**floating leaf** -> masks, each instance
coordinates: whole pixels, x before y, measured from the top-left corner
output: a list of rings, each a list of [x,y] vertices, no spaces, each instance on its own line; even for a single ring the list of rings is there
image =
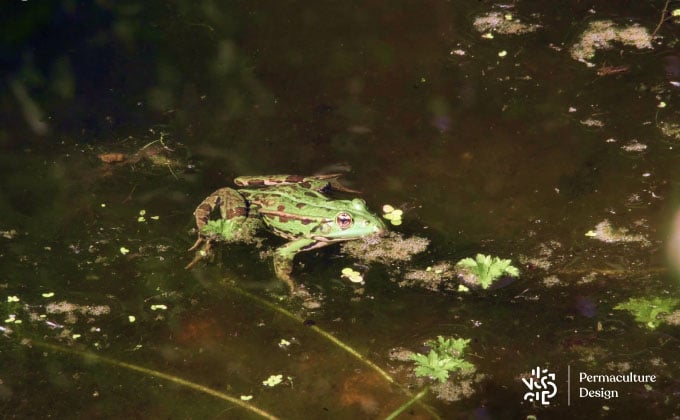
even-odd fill
[[[492,257],[489,255],[477,254],[475,259],[467,258],[460,260],[456,265],[465,269],[475,276],[477,280],[483,289],[487,289],[496,279],[505,275],[515,277],[519,277],[519,270],[515,267],[511,265],[512,261],[508,259],[501,259],[498,257]]]
[[[276,375],[270,375],[266,380],[262,382],[263,385],[269,387],[273,387],[281,383],[283,379],[283,377],[280,373]]]
[[[426,355],[418,353],[410,355],[411,360],[416,361],[416,367],[415,372],[416,376],[426,376],[444,383],[448,378],[450,373],[459,370],[475,368],[472,364],[463,359],[463,354],[465,349],[470,341],[469,339],[463,339],[445,338],[442,336],[438,336],[437,340],[429,340],[426,344],[431,347],[430,352]]]
[[[666,313],[671,313],[673,309],[680,302],[678,299],[654,297],[652,298],[632,298],[625,302],[615,306],[614,309],[619,310],[624,310],[628,311],[635,316],[635,320],[645,324],[649,329],[654,329],[663,323],[663,319],[659,319],[659,315]]]

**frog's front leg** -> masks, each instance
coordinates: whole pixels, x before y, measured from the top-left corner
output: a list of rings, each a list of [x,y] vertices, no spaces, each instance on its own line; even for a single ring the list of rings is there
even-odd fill
[[[290,289],[291,295],[295,294],[297,288],[293,280],[291,275],[293,267],[293,260],[295,255],[299,252],[322,247],[328,244],[328,243],[306,238],[301,238],[290,242],[276,249],[274,256],[274,266],[277,277],[288,285]]]

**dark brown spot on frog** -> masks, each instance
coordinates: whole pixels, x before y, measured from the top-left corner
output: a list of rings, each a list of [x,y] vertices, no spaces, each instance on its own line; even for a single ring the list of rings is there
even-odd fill
[[[285,177],[284,182],[293,183],[298,183],[302,182],[304,178],[302,176],[294,175],[289,175]]]
[[[301,186],[305,188],[311,188],[311,183],[307,181],[308,182],[301,182],[300,185]]]
[[[296,204],[297,209],[298,208],[301,209],[307,205],[304,203],[300,203],[302,202]]]
[[[307,218],[305,218],[301,220],[301,222],[303,225],[307,225],[311,223],[311,220]]]
[[[281,215],[279,215],[279,220],[281,223],[285,223],[291,220],[289,217]]]
[[[277,210],[281,212],[285,210],[285,206],[283,205],[279,205],[278,207],[277,205]]]

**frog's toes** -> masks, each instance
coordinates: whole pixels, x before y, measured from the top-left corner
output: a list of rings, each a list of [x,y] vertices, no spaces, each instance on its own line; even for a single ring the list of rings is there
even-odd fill
[[[202,259],[211,259],[215,256],[212,250],[212,246],[210,241],[206,241],[203,246],[200,250],[196,251],[195,255],[191,262],[185,266],[185,269],[189,269],[191,268]],[[201,242],[197,242],[197,244],[199,243]]]
[[[195,250],[204,240],[204,238],[203,237],[199,235],[198,239],[196,241],[188,250],[189,252]]]

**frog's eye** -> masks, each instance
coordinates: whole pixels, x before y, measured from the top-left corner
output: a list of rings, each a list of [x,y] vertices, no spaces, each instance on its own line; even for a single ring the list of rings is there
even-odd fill
[[[349,213],[345,212],[341,212],[337,214],[336,218],[336,222],[339,227],[343,230],[345,230],[351,227],[353,221],[352,217]]]

